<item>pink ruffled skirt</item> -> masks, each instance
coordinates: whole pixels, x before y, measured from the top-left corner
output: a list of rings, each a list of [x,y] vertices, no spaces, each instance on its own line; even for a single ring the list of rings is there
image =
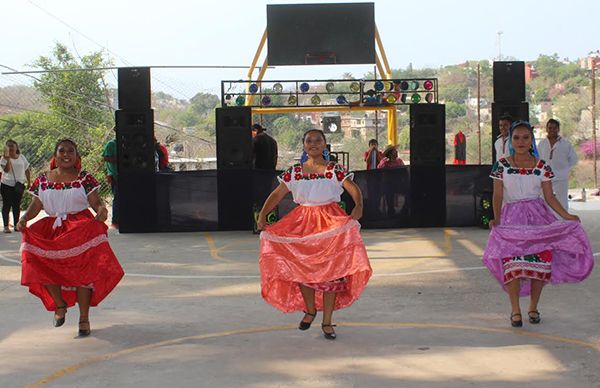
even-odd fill
[[[335,310],[350,306],[360,296],[372,273],[365,247],[360,234],[360,224],[351,218],[335,203],[319,206],[298,206],[277,223],[268,227],[260,235],[260,264],[262,297],[270,304],[284,312],[302,311],[306,309],[300,290],[299,284],[303,284],[314,289],[316,293],[315,303],[318,310],[322,310],[322,292],[337,292]]]

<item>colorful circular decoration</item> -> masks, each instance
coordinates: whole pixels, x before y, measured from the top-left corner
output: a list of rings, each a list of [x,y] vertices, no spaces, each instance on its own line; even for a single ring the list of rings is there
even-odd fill
[[[243,106],[245,103],[245,97],[241,95],[237,97],[235,101],[236,105],[241,106]]]
[[[390,104],[394,104],[397,100],[397,98],[395,94],[389,94],[388,96],[387,94],[386,101]]]
[[[416,104],[420,102],[421,101],[421,97],[418,93],[414,93],[411,97],[411,101]]]
[[[358,82],[352,82],[350,85],[350,91],[355,92],[355,93],[360,91],[360,86]]]
[[[340,95],[336,97],[336,102],[341,105],[347,104],[348,102],[345,96],[344,95]]]
[[[249,86],[249,92],[253,94],[255,94],[258,90],[258,85],[254,83]]]
[[[429,80],[425,80],[427,81],[424,81],[423,85],[426,90],[431,90],[433,87],[433,82]]]
[[[409,87],[409,83],[406,81],[401,81],[400,84],[400,89],[403,90],[403,91],[408,89]]]
[[[311,97],[311,103],[314,105],[319,105],[321,102],[321,98],[317,95],[315,93],[315,95]]]
[[[382,91],[384,89],[384,85],[382,81],[379,80],[374,83],[374,89],[377,91]]]
[[[411,90],[415,91],[416,90],[419,88],[419,82],[414,80],[410,82],[410,86]]]
[[[261,104],[264,106],[269,106],[271,103],[272,102],[270,97],[265,95],[261,100]]]
[[[310,87],[308,83],[305,82],[301,84],[300,87],[301,92],[305,93],[309,91]]]
[[[425,99],[427,103],[432,103],[434,99],[434,97],[433,93],[430,92],[426,94]]]
[[[400,99],[402,103],[406,103],[407,98],[407,94],[401,94],[401,95]]]
[[[388,91],[392,91],[394,88],[394,83],[392,82],[386,82],[385,85],[385,90]]]
[[[283,85],[282,87],[281,83],[275,83],[273,86],[273,90],[277,93],[281,93],[283,90]]]
[[[334,83],[332,82],[328,82],[325,87],[327,91],[328,92],[330,93],[334,91],[335,87]]]
[[[297,103],[297,97],[295,95],[291,94],[290,95],[288,98],[288,102],[287,100],[288,105],[296,105]]]

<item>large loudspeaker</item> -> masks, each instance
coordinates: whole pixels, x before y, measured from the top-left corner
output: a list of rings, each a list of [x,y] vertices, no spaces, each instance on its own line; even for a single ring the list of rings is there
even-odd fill
[[[413,226],[424,227],[437,227],[444,226],[446,221],[446,174],[444,165],[436,166],[415,166],[411,164],[410,169],[410,206],[411,222]]]
[[[502,103],[494,102],[492,105],[492,143],[493,145],[500,133],[499,128],[499,118],[506,115],[510,115],[513,120],[529,120],[529,104],[526,102]],[[495,147],[492,146],[493,158],[494,162],[496,159],[496,154]]]
[[[493,84],[494,102],[511,102],[513,103],[525,101],[525,63],[520,61],[512,62],[502,62],[493,62]]]
[[[217,108],[216,113],[216,131],[217,153],[217,165],[218,169],[252,169],[252,140],[251,117],[251,107],[228,107],[226,108]]]
[[[118,68],[118,101],[120,109],[133,110],[148,110],[151,106],[151,91],[150,68],[145,67],[141,68]]]
[[[118,170],[120,174],[125,173],[146,172],[151,173],[155,172],[154,122],[153,117],[153,110],[139,111],[117,110],[115,114],[116,120],[117,147],[118,157]]]
[[[445,132],[445,105],[441,104],[416,104],[410,106],[410,160],[411,166],[417,165],[430,166],[441,166],[445,165],[446,155]]]

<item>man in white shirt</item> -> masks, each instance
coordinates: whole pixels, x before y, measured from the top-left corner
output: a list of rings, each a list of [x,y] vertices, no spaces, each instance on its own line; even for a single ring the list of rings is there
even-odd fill
[[[496,161],[502,158],[506,158],[510,156],[508,144],[509,129],[512,123],[512,117],[508,115],[504,115],[499,118],[499,124],[500,134],[494,144],[495,149],[496,153]]]
[[[568,181],[570,169],[577,164],[578,158],[571,144],[565,139],[559,136],[560,126],[560,122],[555,119],[549,119],[546,125],[547,138],[541,140],[538,145],[538,150],[540,158],[548,162],[554,173],[555,177],[552,182],[553,189],[555,196],[564,208],[568,210]]]

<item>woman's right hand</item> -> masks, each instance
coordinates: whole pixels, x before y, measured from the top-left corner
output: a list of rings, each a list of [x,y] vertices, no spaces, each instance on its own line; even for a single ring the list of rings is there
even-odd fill
[[[25,219],[21,218],[17,223],[15,226],[15,228],[17,231],[21,231],[26,228],[27,224],[27,222]]]
[[[493,219],[489,221],[489,225],[491,229],[492,228],[499,225],[499,222],[494,219]]]
[[[266,217],[262,212],[258,214],[257,225],[258,230],[263,230],[267,224]]]

